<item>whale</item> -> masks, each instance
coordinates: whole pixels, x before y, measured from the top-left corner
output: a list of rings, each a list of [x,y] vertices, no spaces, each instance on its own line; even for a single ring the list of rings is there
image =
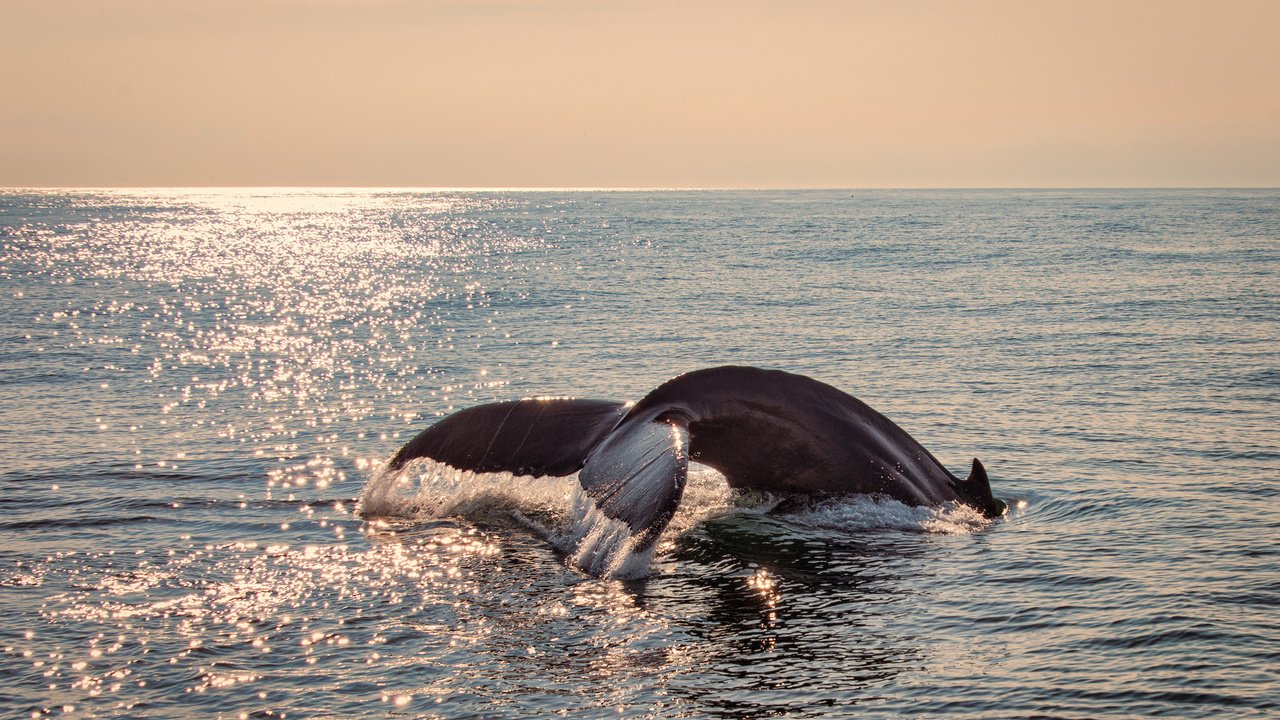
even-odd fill
[[[633,551],[651,549],[675,513],[682,498],[691,460],[719,471],[731,488],[799,498],[861,494],[891,498],[911,506],[969,505],[991,519],[1005,514],[1006,504],[993,496],[985,466],[974,457],[968,477],[959,479],[902,428],[857,398],[817,379],[784,371],[742,366],[723,366],[683,373],[657,387],[637,402],[540,396],[471,406],[443,417],[404,445],[385,465],[396,473],[417,458],[426,458],[458,470],[535,477],[577,475],[581,490],[607,518],[625,524]]]

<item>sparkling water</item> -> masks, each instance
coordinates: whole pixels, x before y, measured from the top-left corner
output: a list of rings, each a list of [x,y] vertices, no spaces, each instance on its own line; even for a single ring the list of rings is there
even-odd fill
[[[243,190],[0,191],[0,618],[0,706],[5,717],[903,717],[1276,717],[1280,699],[1280,190],[1093,191],[479,192]],[[576,479],[459,473],[427,466],[389,484],[380,463],[441,414],[480,402],[544,394],[634,400],[677,373],[719,364],[751,364],[810,375],[855,395],[900,424],[961,478],[978,456],[1011,512],[992,523],[964,507],[916,508],[865,496],[777,513],[774,498],[734,495],[714,471],[694,466],[682,509],[635,580],[599,579],[573,568]]]

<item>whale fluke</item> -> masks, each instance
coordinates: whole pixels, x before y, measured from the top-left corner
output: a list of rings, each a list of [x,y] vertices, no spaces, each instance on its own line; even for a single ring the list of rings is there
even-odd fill
[[[985,467],[975,457],[968,478],[961,481],[903,429],[853,396],[811,378],[775,370],[730,366],[687,372],[659,386],[633,406],[606,400],[572,399],[530,399],[482,404],[447,416],[406,444],[387,464],[394,472],[416,457],[426,457],[461,470],[558,477],[578,472],[582,492],[606,518],[624,523],[635,551],[650,550],[674,514],[683,495],[690,459],[719,470],[733,488],[797,495],[868,494],[887,496],[916,507],[956,502],[973,506],[989,517],[1002,516],[1007,506],[993,496]]]

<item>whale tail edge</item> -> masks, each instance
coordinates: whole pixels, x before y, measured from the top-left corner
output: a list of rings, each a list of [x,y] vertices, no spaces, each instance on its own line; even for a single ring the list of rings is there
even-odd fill
[[[404,445],[387,463],[388,470],[397,471],[413,459],[426,457],[457,469],[478,472],[509,472],[515,475],[546,476],[566,476],[578,471],[596,446],[614,429],[626,411],[626,404],[614,401],[564,398],[528,398],[521,400],[490,403],[471,407],[446,416]]]

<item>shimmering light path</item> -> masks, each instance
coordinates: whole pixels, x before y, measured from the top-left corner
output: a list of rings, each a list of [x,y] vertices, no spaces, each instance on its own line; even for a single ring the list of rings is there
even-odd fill
[[[198,191],[0,192],[0,480],[0,708],[10,717],[706,717],[1097,716],[1266,717],[1278,714],[1275,609],[1280,603],[1280,437],[1275,410],[1280,386],[1280,194],[1274,191],[471,193],[453,191]],[[768,498],[733,497],[714,472],[695,468],[685,506],[660,544],[648,580],[599,581],[565,566],[565,531],[575,480],[423,473],[366,518],[356,508],[379,463],[439,414],[477,402],[539,393],[633,399],[675,373],[721,363],[755,364],[810,374],[854,393],[901,424],[961,475],[976,455],[1014,512],[992,525],[957,508],[933,512],[865,498],[776,515]]]

